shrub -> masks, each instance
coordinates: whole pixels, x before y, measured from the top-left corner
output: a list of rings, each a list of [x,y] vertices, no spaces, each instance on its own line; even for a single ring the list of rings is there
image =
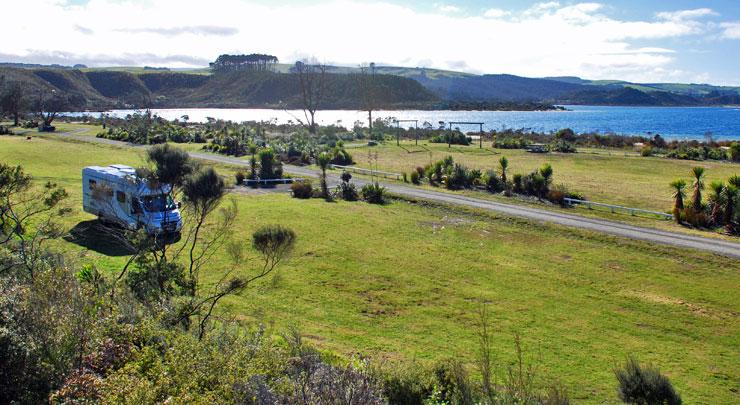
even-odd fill
[[[556,152],[565,153],[576,153],[577,151],[576,147],[571,143],[563,140],[560,140],[551,146],[551,150]]]
[[[648,145],[644,145],[646,146],[643,146],[640,152],[641,154],[641,156],[646,157],[653,156],[655,153],[654,148]]]
[[[524,191],[523,180],[523,175],[519,174],[514,174],[513,179],[512,177],[514,191],[518,193],[522,193]]]
[[[13,131],[12,131],[7,127],[0,125],[0,135],[13,135]]]
[[[425,170],[423,167],[419,166],[417,166],[415,170],[419,174],[419,178],[422,179],[424,178]]]
[[[473,139],[458,131],[452,133],[446,132],[445,134],[434,136],[430,139],[430,143],[446,143],[465,146],[469,145]]]
[[[346,201],[356,201],[358,198],[358,193],[354,184],[350,183],[352,176],[349,172],[344,171],[341,176],[342,181],[338,187],[338,194]]]
[[[740,143],[736,142],[734,142],[730,145],[729,156],[730,154],[730,159],[735,162],[740,162]]]
[[[668,378],[662,375],[656,367],[649,365],[644,367],[640,365],[636,359],[629,357],[623,368],[615,370],[615,374],[618,381],[618,391],[620,399],[625,403],[642,404],[654,404],[677,405],[682,403],[681,397],[675,390]]]
[[[386,189],[379,185],[377,182],[373,184],[367,184],[361,188],[361,192],[363,199],[368,202],[374,204],[385,204],[386,200],[385,199]]]
[[[282,178],[283,172],[281,163],[272,149],[267,148],[260,151],[258,155],[260,166],[259,175],[260,179],[277,179]]]
[[[292,183],[291,188],[292,196],[295,198],[304,199],[308,199],[312,197],[313,193],[313,189],[312,185],[310,181],[299,181]]]
[[[409,181],[408,176],[409,175],[405,172],[402,173],[402,178],[404,183],[408,183]]]
[[[445,184],[448,189],[456,189],[467,188],[472,185],[473,175],[470,170],[466,167],[459,164],[455,164],[451,172],[447,177],[446,184]]]
[[[486,189],[490,192],[495,193],[499,193],[505,189],[505,184],[499,175],[493,170],[489,170],[486,174],[485,179],[485,183]]]
[[[240,170],[236,172],[235,175],[236,184],[239,185],[243,184],[244,181],[246,177],[246,174],[242,171]]]
[[[410,174],[410,180],[412,184],[419,185],[421,182],[420,175],[418,171],[412,171]]]

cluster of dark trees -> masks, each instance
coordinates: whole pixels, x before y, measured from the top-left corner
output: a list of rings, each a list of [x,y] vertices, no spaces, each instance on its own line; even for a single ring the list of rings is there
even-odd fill
[[[233,55],[223,54],[218,57],[215,62],[210,63],[210,68],[215,72],[222,72],[239,70],[258,71],[274,71],[274,65],[278,63],[278,58],[272,55],[263,54]]]
[[[43,131],[53,130],[52,123],[59,113],[68,110],[71,104],[69,96],[56,90],[40,89],[33,94],[29,93],[23,83],[15,81],[6,81],[4,76],[0,76],[0,117],[5,116],[11,117],[15,126],[20,126],[22,117],[31,112],[38,121],[29,121]]]

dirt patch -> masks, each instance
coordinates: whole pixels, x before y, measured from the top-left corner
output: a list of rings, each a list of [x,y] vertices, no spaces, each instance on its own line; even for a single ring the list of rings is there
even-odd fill
[[[434,232],[441,231],[448,227],[457,227],[465,225],[473,225],[476,221],[469,219],[458,217],[453,217],[445,216],[438,221],[420,221],[421,226],[426,226],[431,227]]]
[[[637,298],[652,303],[685,308],[695,315],[703,317],[707,317],[715,319],[726,319],[735,317],[738,315],[730,311],[729,312],[713,310],[702,306],[675,298],[669,297],[647,292],[635,291],[628,291],[623,293],[628,296]]]

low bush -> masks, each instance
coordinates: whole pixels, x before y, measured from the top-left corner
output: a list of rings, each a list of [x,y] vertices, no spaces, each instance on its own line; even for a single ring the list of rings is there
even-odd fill
[[[352,177],[351,173],[344,171],[341,176],[342,182],[338,185],[337,189],[337,193],[340,197],[346,201],[357,201],[359,196],[355,185],[350,182]]]
[[[235,173],[235,177],[236,185],[242,185],[246,177],[246,174],[242,171],[240,170]]]
[[[0,125],[0,135],[13,135],[14,133],[8,127]]]
[[[22,121],[21,126],[22,128],[29,129],[38,128],[39,124],[38,121],[32,120],[28,120],[23,122]]]
[[[361,194],[364,200],[370,203],[375,204],[386,204],[386,189],[382,186],[380,186],[377,182],[375,183],[367,184],[361,188]]]
[[[456,131],[452,133],[448,132],[444,134],[433,136],[430,140],[431,143],[444,143],[467,146],[471,144],[472,138],[467,136],[459,131]]]
[[[418,171],[412,171],[410,174],[410,180],[412,184],[418,185],[422,182],[421,181],[420,175]]]
[[[577,150],[575,146],[571,143],[564,140],[560,140],[550,146],[551,150],[551,151],[563,153],[577,153]]]
[[[295,198],[304,199],[308,199],[312,197],[313,193],[313,189],[312,185],[310,181],[299,181],[292,183],[291,188],[292,196]]]
[[[506,185],[498,174],[498,173],[492,170],[487,170],[485,178],[485,183],[486,189],[490,192],[495,193],[499,193],[505,190]]]
[[[730,159],[734,162],[740,162],[740,143],[736,142],[735,142],[730,145],[729,153]]]
[[[676,392],[669,379],[661,374],[657,368],[651,365],[641,366],[636,359],[630,357],[622,368],[615,370],[615,374],[618,381],[618,393],[621,400],[626,403],[652,405],[652,404],[675,405],[680,405],[682,402],[680,395]]]

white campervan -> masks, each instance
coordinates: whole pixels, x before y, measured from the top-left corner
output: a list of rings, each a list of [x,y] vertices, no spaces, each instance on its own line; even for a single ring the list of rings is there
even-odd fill
[[[169,185],[154,189],[150,188],[147,182],[137,177],[133,167],[122,165],[112,165],[105,167],[95,166],[85,167],[82,172],[83,202],[84,211],[98,216],[101,220],[115,223],[129,229],[137,229],[144,228],[150,233],[158,233],[165,232],[170,233],[179,232],[182,227],[182,220],[178,207],[168,194],[169,190]]]

